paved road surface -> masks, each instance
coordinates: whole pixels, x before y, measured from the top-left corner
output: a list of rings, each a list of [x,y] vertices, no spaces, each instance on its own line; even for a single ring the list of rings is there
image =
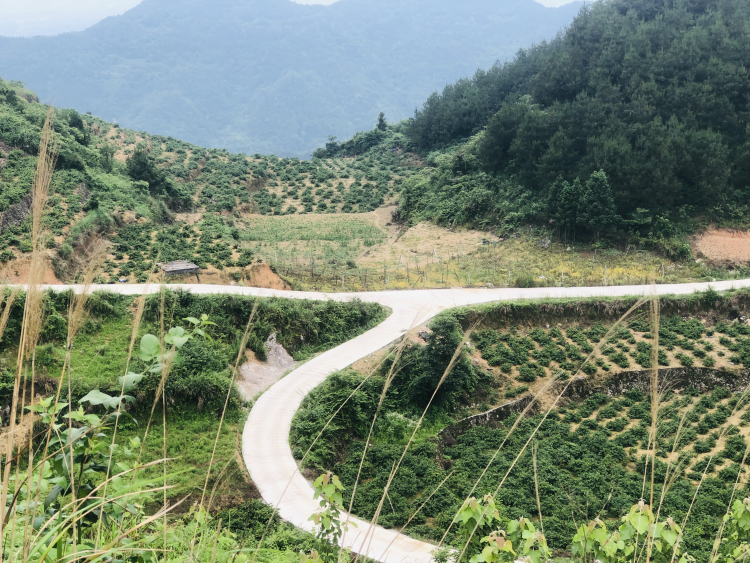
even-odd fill
[[[312,530],[312,523],[307,520],[319,507],[313,499],[313,489],[299,471],[292,454],[288,439],[293,416],[307,393],[325,380],[327,376],[392,343],[413,326],[422,324],[442,311],[455,307],[502,301],[529,299],[641,296],[656,291],[659,295],[688,294],[706,290],[709,286],[718,291],[750,286],[750,280],[716,283],[645,286],[618,286],[579,288],[488,289],[456,289],[324,294],[311,292],[297,292],[233,286],[198,285],[169,285],[170,289],[183,289],[198,294],[232,294],[301,299],[345,301],[357,298],[389,307],[393,312],[383,323],[369,331],[307,362],[267,390],[254,405],[247,420],[243,435],[243,458],[252,478],[265,501],[278,508],[280,517],[303,529]],[[370,530],[369,524],[352,517],[356,526],[343,539],[344,544],[355,552],[364,554],[376,560],[397,563],[428,563],[434,546],[379,527]],[[149,293],[159,292],[159,286],[127,285],[104,285],[91,288],[138,296],[147,289]],[[67,289],[71,286],[49,286],[54,290]],[[79,291],[81,286],[72,286]]]

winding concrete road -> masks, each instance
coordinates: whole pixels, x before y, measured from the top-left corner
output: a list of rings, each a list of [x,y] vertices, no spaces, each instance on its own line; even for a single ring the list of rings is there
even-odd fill
[[[575,288],[495,289],[457,289],[325,294],[321,293],[284,291],[234,286],[190,285],[169,285],[169,289],[181,289],[198,294],[230,294],[301,299],[347,301],[357,298],[369,302],[376,302],[391,309],[392,313],[383,323],[367,332],[310,360],[289,374],[263,393],[251,410],[243,432],[243,457],[252,479],[266,502],[277,508],[282,518],[303,529],[313,530],[312,524],[308,519],[319,507],[313,499],[313,489],[300,472],[293,457],[289,443],[289,434],[293,417],[306,394],[325,380],[327,376],[392,343],[412,327],[422,324],[442,311],[456,307],[503,301],[561,298],[620,297],[650,295],[653,289],[660,295],[683,295],[712,288],[719,291],[750,286],[750,280],[712,283],[646,286],[618,286]],[[405,563],[429,563],[434,546],[377,526],[370,529],[369,523],[351,517],[357,527],[349,530],[342,543],[353,551],[382,562]],[[159,286],[127,285],[115,286],[92,286],[92,289],[135,295],[159,292]],[[50,286],[54,290],[69,289],[71,286]],[[72,287],[80,292],[80,285]]]

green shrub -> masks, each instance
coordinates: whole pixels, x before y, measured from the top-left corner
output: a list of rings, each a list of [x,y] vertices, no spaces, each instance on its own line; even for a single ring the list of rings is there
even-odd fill
[[[616,432],[620,432],[625,429],[628,424],[628,420],[624,418],[616,418],[611,420],[606,423],[605,428],[611,431]]]
[[[535,381],[539,377],[543,377],[547,374],[540,365],[532,363],[520,366],[518,380],[525,382],[531,382]]]
[[[583,365],[582,370],[586,375],[591,376],[595,374],[598,370],[597,366],[590,363],[587,363]]]
[[[693,365],[693,357],[682,354],[676,354],[676,356],[675,356],[683,367],[692,367]]]
[[[517,277],[515,281],[515,287],[520,288],[531,288],[536,287],[537,283],[533,275],[528,274],[524,274]]]

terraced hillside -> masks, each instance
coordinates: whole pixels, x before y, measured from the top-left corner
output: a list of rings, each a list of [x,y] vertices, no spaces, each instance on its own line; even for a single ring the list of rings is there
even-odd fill
[[[79,280],[93,241],[103,237],[108,243],[104,266],[97,283],[143,282],[157,261],[191,260],[201,268],[200,282],[333,291],[467,286],[482,287],[580,286],[638,284],[654,279],[661,283],[742,278],[748,268],[732,261],[715,264],[688,256],[667,256],[630,237],[621,244],[566,241],[553,225],[503,225],[477,230],[450,224],[404,221],[405,194],[434,174],[439,155],[418,156],[406,134],[407,124],[387,125],[340,143],[332,140],[309,161],[260,155],[231,154],[223,150],[209,150],[173,139],[125,129],[73,110],[55,110],[55,136],[59,152],[46,216],[48,284]],[[21,83],[2,81],[0,89],[0,258],[10,282],[27,280],[30,251],[29,195],[36,165],[36,147],[47,110]]]
[[[684,548],[700,559],[708,554],[731,495],[747,495],[746,457],[750,436],[747,386],[750,381],[750,325],[747,321],[749,293],[740,291],[722,295],[710,292],[689,297],[662,299],[658,354],[652,354],[656,338],[647,303],[643,303],[618,325],[618,320],[636,303],[632,300],[494,304],[443,314],[431,322],[429,330],[410,340],[403,352],[391,352],[376,369],[378,357],[332,376],[305,399],[292,425],[291,444],[298,459],[312,446],[305,462],[311,475],[329,469],[342,479],[346,507],[354,489],[353,513],[389,528],[401,529],[414,537],[461,547],[466,539],[454,519],[466,498],[494,494],[501,518],[531,517],[558,554],[565,554],[578,525],[600,518],[612,527],[641,497],[680,525],[686,519]],[[658,365],[658,388],[652,393],[652,357]],[[457,346],[460,353],[446,378],[444,370]],[[473,327],[470,342],[462,344],[462,331]],[[335,417],[336,408],[351,394],[351,398]],[[311,440],[322,430],[321,438],[313,445]],[[423,421],[422,408],[431,404]]]

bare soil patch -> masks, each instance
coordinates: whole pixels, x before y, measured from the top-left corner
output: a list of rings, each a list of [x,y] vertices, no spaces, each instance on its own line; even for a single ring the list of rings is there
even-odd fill
[[[203,215],[202,213],[177,213],[175,216],[176,221],[179,222],[184,223],[191,226],[196,224],[202,219]]]
[[[276,340],[276,334],[273,332],[265,344],[267,351],[267,359],[263,362],[259,361],[251,351],[246,351],[248,361],[240,367],[239,376],[237,383],[244,398],[250,400],[281,379],[284,374],[295,368],[297,364],[292,357]]]
[[[745,263],[750,262],[750,231],[739,231],[728,229],[718,229],[709,231],[696,237],[691,244],[695,253],[699,253],[714,262],[741,263]]]
[[[27,284],[29,280],[30,264],[30,259],[27,257],[23,257],[9,263],[6,269],[0,272],[0,283],[6,282],[13,284]],[[63,282],[56,277],[53,269],[50,256],[48,256],[47,265],[43,282],[46,285],[61,285]]]
[[[288,290],[292,288],[270,268],[270,264],[256,264],[250,267],[246,270],[249,280],[244,283],[253,287],[257,287],[282,290]]]

